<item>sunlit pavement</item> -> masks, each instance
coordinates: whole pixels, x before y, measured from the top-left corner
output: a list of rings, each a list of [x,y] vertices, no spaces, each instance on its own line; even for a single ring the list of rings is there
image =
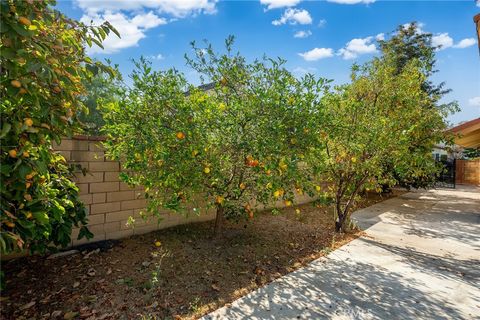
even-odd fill
[[[480,319],[480,188],[457,186],[457,189],[443,189],[408,193],[356,212],[354,218],[360,226],[366,230],[366,235],[334,251],[325,258],[318,259],[310,264],[267,285],[204,317],[204,319],[440,319]]]

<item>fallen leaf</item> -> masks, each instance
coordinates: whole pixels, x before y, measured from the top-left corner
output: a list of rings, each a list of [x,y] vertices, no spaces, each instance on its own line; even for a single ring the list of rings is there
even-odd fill
[[[72,311],[65,313],[63,318],[66,320],[70,320],[76,318],[74,317],[78,316],[78,312],[75,312]]]
[[[80,284],[80,282],[76,281],[78,282],[74,282],[73,284],[73,288],[77,288]]]
[[[216,284],[212,284],[211,286],[213,290],[214,290],[218,292],[220,291],[220,289]]]
[[[30,308],[36,304],[36,302],[34,301],[32,301],[26,304],[21,307],[20,306],[20,310],[25,310]]]

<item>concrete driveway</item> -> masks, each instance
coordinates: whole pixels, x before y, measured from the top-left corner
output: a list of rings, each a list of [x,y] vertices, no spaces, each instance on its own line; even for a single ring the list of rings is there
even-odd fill
[[[444,189],[408,193],[356,212],[353,216],[360,226],[366,229],[366,235],[334,251],[325,258],[318,259],[307,266],[281,278],[208,315],[203,319],[444,319],[480,319],[480,188],[459,187],[455,190]]]

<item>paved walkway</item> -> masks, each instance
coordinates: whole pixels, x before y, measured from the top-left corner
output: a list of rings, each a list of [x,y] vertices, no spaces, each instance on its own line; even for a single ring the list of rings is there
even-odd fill
[[[367,228],[367,235],[353,241],[328,255],[251,293],[236,301],[229,307],[224,307],[204,317],[204,319],[440,319],[480,319],[480,189],[462,187],[455,190],[436,190],[408,193],[356,212],[354,217],[362,228]]]

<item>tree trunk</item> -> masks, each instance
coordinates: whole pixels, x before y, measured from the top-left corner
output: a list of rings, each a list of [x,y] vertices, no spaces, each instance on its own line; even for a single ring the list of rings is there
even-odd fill
[[[346,218],[346,214],[342,213],[338,213],[337,215],[337,219],[335,222],[335,231],[338,232],[344,231],[344,226]]]
[[[222,228],[223,221],[224,215],[224,210],[223,206],[219,205],[217,205],[216,217],[215,222],[214,229],[214,233],[213,231],[214,236],[217,236],[220,232]]]

